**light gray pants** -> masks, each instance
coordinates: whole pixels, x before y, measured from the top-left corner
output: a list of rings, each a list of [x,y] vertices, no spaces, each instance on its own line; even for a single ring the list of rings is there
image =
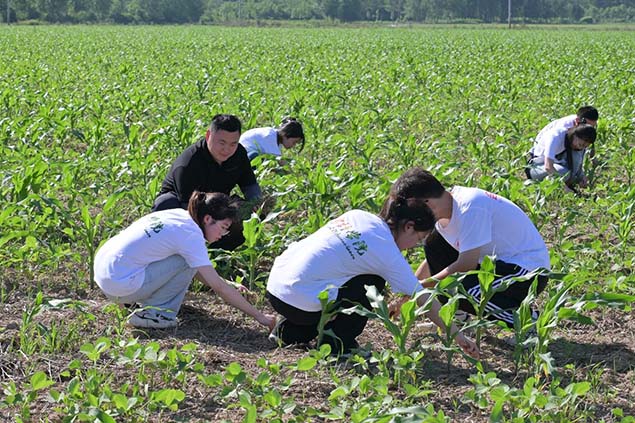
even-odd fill
[[[566,158],[566,153],[559,155],[554,162],[554,167],[557,173],[562,176],[569,175],[566,181],[569,184],[576,184],[584,177],[583,166],[585,151],[587,150],[572,150],[572,165],[573,169],[569,169]],[[544,166],[544,156],[540,157],[534,157],[528,165],[530,174],[532,180],[542,180],[549,175]]]
[[[146,267],[144,281],[140,289],[129,295],[121,297],[116,297],[108,296],[108,298],[117,303],[137,303],[142,306],[152,306],[162,309],[162,314],[170,318],[175,318],[180,308],[190,284],[193,278],[196,273],[196,269],[190,268],[183,257],[178,255],[172,255],[162,260],[152,263]]]

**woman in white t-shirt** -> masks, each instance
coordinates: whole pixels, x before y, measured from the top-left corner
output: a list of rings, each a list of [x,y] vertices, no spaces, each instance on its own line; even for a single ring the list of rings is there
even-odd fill
[[[135,327],[154,328],[166,328],[177,326],[176,317],[192,279],[196,277],[215,291],[224,301],[251,316],[261,324],[271,329],[275,323],[275,318],[264,314],[255,308],[234,288],[218,275],[209,259],[206,241],[210,243],[217,241],[226,234],[237,214],[237,209],[228,196],[221,193],[207,193],[195,191],[189,201],[188,210],[178,209],[163,210],[149,214],[134,222],[120,233],[107,241],[96,254],[94,267],[95,281],[109,299],[120,304],[136,303],[141,307],[129,317],[129,324]]]
[[[566,177],[565,183],[567,188],[574,191],[576,184],[585,189],[588,182],[583,169],[585,153],[594,143],[597,135],[595,127],[588,124],[582,123],[563,131],[549,131],[540,133],[531,152],[532,157],[527,167],[526,172],[530,179],[540,181],[550,175],[556,174]]]
[[[281,147],[288,149],[294,148],[296,145],[300,145],[299,152],[304,148],[305,140],[304,132],[301,122],[292,117],[286,117],[278,128],[269,127],[253,128],[243,133],[240,138],[239,142],[247,151],[249,161],[260,155],[272,155],[278,157],[282,155]]]
[[[434,217],[423,201],[414,197],[410,191],[411,181],[400,178],[395,184],[379,216],[360,210],[352,210],[329,222],[316,232],[301,241],[291,244],[286,251],[276,258],[267,283],[267,295],[274,309],[284,317],[280,320],[271,334],[284,344],[307,343],[317,336],[321,310],[318,294],[327,289],[329,300],[335,300],[337,308],[347,308],[359,304],[371,310],[371,306],[366,294],[365,285],[374,285],[380,292],[389,283],[393,292],[412,295],[423,289],[401,251],[416,247],[434,226]],[[358,347],[356,338],[364,329],[368,318],[357,314],[347,314],[339,313],[325,326],[325,330],[331,330],[336,337],[325,334],[323,341],[331,345],[333,354],[347,353]],[[456,337],[457,343],[468,355],[477,356],[478,350],[473,342],[459,333]],[[439,303],[434,301],[427,315],[434,323],[445,328],[438,315]],[[419,298],[419,304],[424,304],[428,297],[424,295]],[[458,329],[451,327],[453,334]]]
[[[586,150],[590,148],[590,156],[593,157],[594,151],[592,147],[596,137],[596,131],[599,115],[598,110],[592,106],[584,106],[577,109],[577,114],[564,117],[551,122],[540,131],[536,137],[535,142],[530,151],[528,164],[525,168],[525,174],[529,179],[541,180],[550,175],[567,176],[565,183],[568,190],[576,191],[575,185],[586,188],[587,180],[583,171],[583,164]]]

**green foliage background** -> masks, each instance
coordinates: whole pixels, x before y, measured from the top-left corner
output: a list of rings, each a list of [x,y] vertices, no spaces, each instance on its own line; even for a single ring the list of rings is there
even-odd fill
[[[173,158],[204,133],[212,115],[222,112],[238,114],[246,128],[276,124],[288,114],[303,120],[307,137],[305,152],[287,152],[288,165],[280,170],[276,161],[264,160],[258,166],[258,176],[266,192],[277,200],[268,222],[250,222],[248,244],[229,258],[231,268],[242,273],[260,298],[272,259],[291,242],[310,233],[331,218],[352,207],[378,211],[392,181],[407,167],[418,165],[433,171],[447,185],[479,186],[510,198],[529,214],[549,244],[554,271],[565,273],[576,292],[560,291],[598,301],[593,304],[618,305],[635,292],[634,190],[635,148],[635,38],[627,31],[505,30],[468,28],[406,29],[298,29],[270,28],[61,26],[57,27],[0,27],[0,202],[0,265],[3,269],[0,297],[3,303],[11,290],[57,292],[61,286],[84,289],[89,285],[92,257],[99,244],[148,211]],[[218,388],[227,404],[238,401],[251,422],[263,407],[278,416],[288,416],[295,398],[281,395],[293,379],[267,384],[281,369],[262,360],[263,373],[254,379],[233,362],[224,374],[206,374],[189,346],[160,353],[158,343],[117,342],[124,332],[124,312],[113,306],[118,322],[108,322],[111,340],[85,334],[83,328],[93,326],[86,316],[69,325],[37,325],[33,319],[45,307],[60,307],[59,300],[45,301],[41,292],[23,314],[19,340],[9,345],[25,357],[41,352],[76,352],[76,344],[91,338],[80,350],[93,364],[74,359],[60,377],[73,378],[66,388],[59,380],[48,395],[69,409],[97,411],[92,402],[100,397],[134,422],[161,408],[177,408],[188,380],[194,374],[209,387]],[[557,180],[527,185],[522,170],[533,135],[551,120],[572,113],[583,104],[595,104],[601,115],[595,160],[587,162],[591,185],[586,198],[565,194]],[[576,414],[577,400],[590,389],[586,381],[559,388],[559,381],[527,379],[522,391],[502,384],[495,374],[480,373],[470,380],[477,388],[467,401],[492,411],[492,419],[500,418],[505,403],[521,419],[527,412],[534,421],[566,421]],[[386,375],[343,378],[331,373],[335,386],[323,411],[299,408],[300,412],[343,420],[353,415],[361,422],[372,412],[393,413],[385,408],[407,406],[427,395],[425,384],[394,386]],[[4,383],[3,404],[18,409],[27,421],[31,405],[54,381],[40,371],[21,381]],[[102,354],[128,364],[137,378],[120,388],[110,384],[112,368],[93,368]],[[417,362],[424,356],[380,351],[387,375],[398,358],[414,382]],[[149,393],[139,392],[146,381],[143,366],[163,376],[166,389]],[[312,352],[292,367],[307,371],[329,354]],[[435,415],[432,405],[394,412]],[[404,388],[404,401],[385,402],[389,391]],[[414,252],[409,259],[416,264],[422,252]],[[553,286],[542,296],[554,300]],[[551,415],[541,413],[541,406],[555,410]],[[144,407],[133,407],[136,401],[148,401]],[[100,420],[112,418],[102,410]],[[436,421],[449,420],[438,412]],[[63,327],[70,333],[58,338]]]
[[[524,207],[553,246],[563,246],[599,255],[596,262],[614,264],[613,256],[628,258],[633,232],[624,233],[626,244],[618,243],[614,225],[624,220],[633,201],[633,127],[635,83],[634,40],[630,32],[514,31],[467,29],[456,30],[352,29],[277,29],[182,27],[15,27],[1,29],[0,132],[2,143],[2,228],[2,263],[49,263],[70,256],[81,262],[77,247],[106,238],[128,221],[147,212],[172,159],[204,132],[212,115],[220,112],[237,113],[246,128],[277,124],[284,115],[297,115],[305,124],[309,142],[305,152],[295,157],[287,174],[275,174],[266,166],[261,167],[261,182],[270,193],[282,193],[281,203],[294,217],[283,221],[282,236],[299,237],[350,206],[378,210],[390,182],[405,168],[419,164],[437,173],[448,184],[476,185],[504,194]],[[595,200],[562,197],[558,191],[550,202],[544,189],[523,185],[524,156],[536,132],[551,119],[572,113],[582,104],[595,104],[601,114],[597,152],[600,166],[590,169]],[[105,215],[94,241],[86,242],[90,222],[80,212],[86,206],[90,216]],[[599,268],[594,280],[607,277]],[[592,230],[594,237],[578,237]]]

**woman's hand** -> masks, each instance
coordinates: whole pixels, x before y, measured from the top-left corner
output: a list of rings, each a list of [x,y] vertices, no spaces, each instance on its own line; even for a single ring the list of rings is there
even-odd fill
[[[473,358],[478,360],[480,357],[480,352],[475,342],[472,340],[466,337],[461,333],[458,333],[455,339],[457,343],[464,353],[469,356]]]
[[[401,306],[410,299],[410,297],[405,295],[393,299],[388,305],[389,316],[391,319],[398,318],[400,315]]]
[[[266,314],[263,314],[261,319],[258,320],[259,323],[268,328],[268,333],[271,333],[273,330],[277,321],[275,316]]]

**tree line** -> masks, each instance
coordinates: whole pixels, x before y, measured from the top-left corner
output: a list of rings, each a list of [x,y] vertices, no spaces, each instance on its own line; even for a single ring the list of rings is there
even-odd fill
[[[346,22],[359,21],[428,22],[481,22],[486,23],[507,22],[508,12],[508,0],[235,0],[231,1],[215,0],[0,0],[0,9],[3,21],[17,22],[78,23],[166,24],[205,23],[222,23],[253,20],[317,20],[328,19]],[[635,0],[511,0],[511,12],[514,23],[556,23],[635,22]]]

